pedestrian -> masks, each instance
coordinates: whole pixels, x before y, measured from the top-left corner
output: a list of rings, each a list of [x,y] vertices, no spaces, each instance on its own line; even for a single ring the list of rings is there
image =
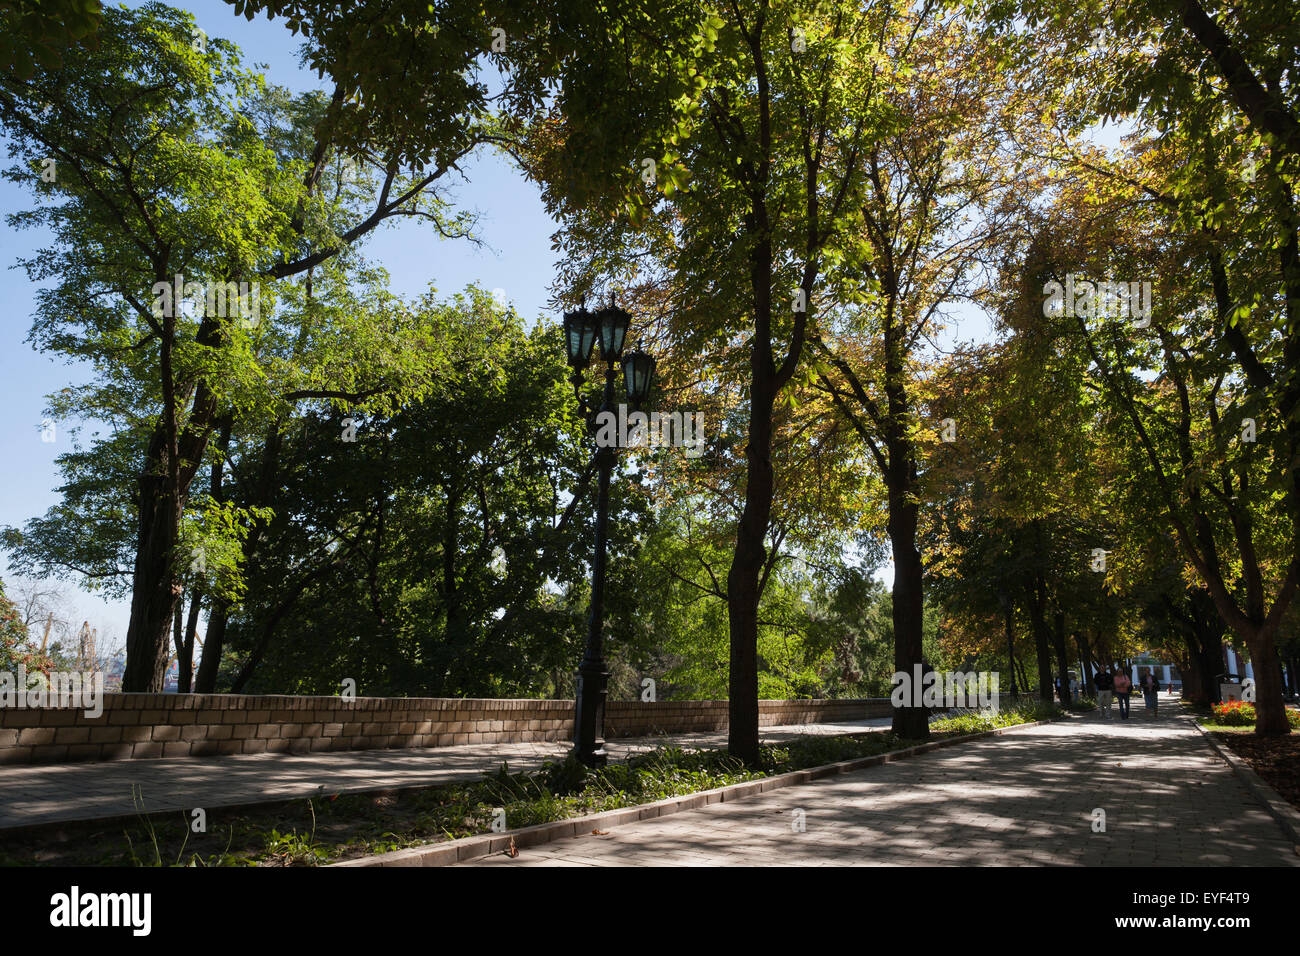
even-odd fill
[[[1098,693],[1098,707],[1103,719],[1109,719],[1114,685],[1114,677],[1110,672],[1108,664],[1103,664],[1093,679]]]
[[[1160,687],[1159,683],[1152,672],[1148,671],[1142,677],[1140,683],[1145,702],[1146,709],[1150,711],[1154,717],[1158,715],[1158,694]]]
[[[1131,682],[1124,670],[1117,670],[1113,680],[1114,691],[1119,704],[1120,719],[1128,719],[1130,715],[1130,696],[1132,688]]]

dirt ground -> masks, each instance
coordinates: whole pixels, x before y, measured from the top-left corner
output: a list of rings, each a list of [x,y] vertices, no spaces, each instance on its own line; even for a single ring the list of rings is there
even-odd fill
[[[1229,747],[1234,753],[1248,762],[1252,769],[1290,803],[1300,809],[1300,734],[1294,732],[1286,737],[1258,738],[1252,733],[1217,733],[1218,739]]]

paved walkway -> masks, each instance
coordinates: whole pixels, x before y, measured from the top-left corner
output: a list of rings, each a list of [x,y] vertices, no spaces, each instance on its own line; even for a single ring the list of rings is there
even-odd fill
[[[205,809],[312,796],[471,781],[507,762],[513,770],[533,769],[548,760],[562,759],[572,745],[567,741],[371,751],[349,751],[298,755],[276,754],[114,761],[60,765],[0,766],[0,829],[66,821],[96,819],[134,814],[132,791],[137,786],[145,809],[151,812],[201,807]],[[887,717],[848,722],[770,727],[762,731],[763,740],[778,742],[806,735],[829,735],[888,729],[891,720]],[[668,744],[689,747],[725,747],[726,734],[689,734],[613,741],[606,746],[615,757]]]
[[[1159,866],[1300,865],[1300,856],[1278,823],[1254,798],[1188,719],[1170,712],[1152,720],[1136,707],[1131,721],[1076,717],[730,803],[723,803],[520,850],[517,859],[498,854],[460,865],[512,866],[819,865],[1155,865]],[[1105,811],[1106,832],[1093,833],[1093,813],[1097,807]],[[803,810],[806,832],[793,831],[794,812]]]

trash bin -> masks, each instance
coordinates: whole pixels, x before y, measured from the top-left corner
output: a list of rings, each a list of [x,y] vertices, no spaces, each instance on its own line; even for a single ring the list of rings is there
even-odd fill
[[[1237,675],[1233,674],[1227,674],[1223,675],[1219,675],[1220,681],[1220,697],[1222,702],[1235,701],[1240,701],[1242,698],[1242,686],[1237,679]]]

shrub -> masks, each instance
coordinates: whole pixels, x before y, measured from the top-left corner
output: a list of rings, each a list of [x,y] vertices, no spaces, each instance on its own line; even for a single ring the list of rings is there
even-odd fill
[[[1227,701],[1219,704],[1214,704],[1212,708],[1216,722],[1228,726],[1249,726],[1256,723],[1256,711],[1253,703],[1245,701]]]
[[[1058,704],[1034,700],[1017,702],[1009,708],[996,713],[990,712],[968,713],[950,717],[933,718],[930,727],[933,733],[971,734],[1036,721],[1055,719],[1063,715],[1064,709]]]
[[[1215,723],[1227,726],[1253,726],[1256,722],[1257,718],[1255,706],[1252,702],[1242,701],[1229,701],[1212,705]],[[1287,707],[1286,712],[1289,725],[1294,729],[1300,730],[1300,710]]]

